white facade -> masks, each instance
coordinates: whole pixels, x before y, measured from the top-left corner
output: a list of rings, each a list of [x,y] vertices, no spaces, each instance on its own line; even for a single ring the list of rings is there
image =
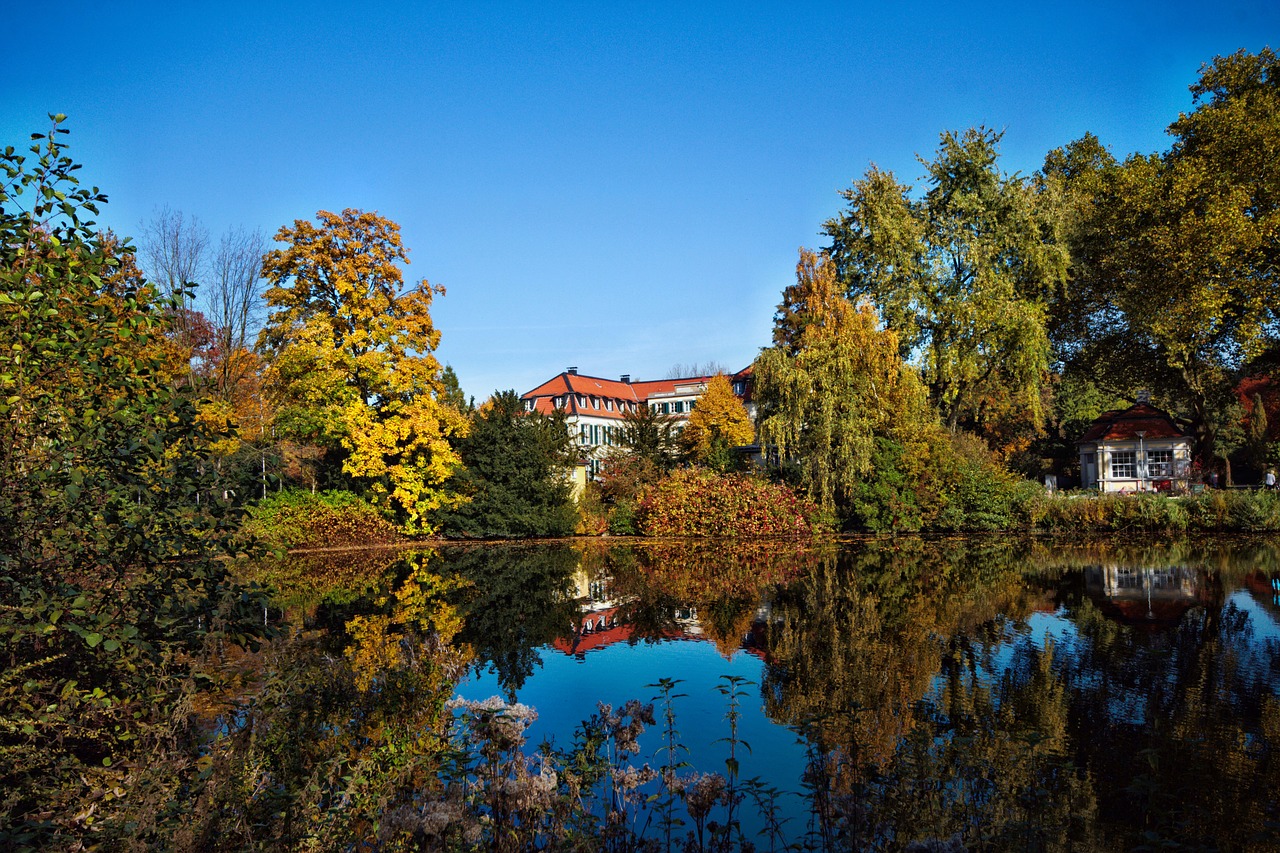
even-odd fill
[[[1116,440],[1089,443],[1080,445],[1080,462],[1083,487],[1111,493],[1181,490],[1188,488],[1191,459],[1190,440],[1185,436],[1148,439]]]

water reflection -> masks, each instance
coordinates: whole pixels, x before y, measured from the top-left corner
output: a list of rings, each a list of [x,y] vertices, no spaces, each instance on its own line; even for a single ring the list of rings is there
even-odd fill
[[[1280,547],[1265,541],[1085,544],[1003,539],[906,540],[838,544],[674,542],[643,546],[600,541],[577,545],[445,548],[418,559],[451,585],[438,587],[461,619],[453,642],[474,652],[477,670],[490,674],[510,700],[537,694],[540,714],[569,726],[593,712],[595,701],[630,697],[557,690],[540,682],[561,659],[592,672],[601,660],[615,686],[647,651],[713,644],[726,667],[744,651],[755,667],[762,723],[801,732],[815,775],[769,781],[787,790],[806,791],[795,820],[842,849],[899,849],[914,838],[959,838],[971,849],[1135,849],[1147,844],[1260,850],[1276,843],[1280,766]],[[334,630],[376,609],[414,576],[401,560],[385,556],[330,572],[311,566],[279,571],[282,610],[303,627]],[[722,738],[698,719],[681,725],[687,740]],[[794,766],[794,757],[756,755],[757,766]],[[649,699],[644,675],[631,695]],[[689,663],[668,676],[693,679]]]

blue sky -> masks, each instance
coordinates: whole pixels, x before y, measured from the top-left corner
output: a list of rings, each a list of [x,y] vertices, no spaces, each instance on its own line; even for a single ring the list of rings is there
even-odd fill
[[[475,3],[336,4],[310,3],[23,4],[4,13],[9,34],[0,64],[0,144],[20,144],[55,111],[69,115],[71,153],[112,200],[99,221],[129,235],[162,204],[198,216],[215,235],[238,224],[268,232],[322,209],[362,208],[398,221],[412,261],[405,274],[447,286],[433,313],[443,337],[439,353],[478,399],[501,387],[525,391],[569,365],[595,375],[661,378],[674,363],[716,361],[740,369],[768,342],[773,310],[793,274],[797,247],[821,245],[820,224],[840,209],[839,193],[874,162],[915,183],[941,132],[981,125],[1004,130],[1003,163],[1008,171],[1033,172],[1047,151],[1092,130],[1119,155],[1167,148],[1166,125],[1192,105],[1186,88],[1214,55],[1280,45],[1280,5],[1273,2],[1173,3],[827,3]]]

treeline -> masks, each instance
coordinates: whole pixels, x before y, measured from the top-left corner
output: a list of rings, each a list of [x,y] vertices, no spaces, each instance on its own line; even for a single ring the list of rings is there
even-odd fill
[[[1035,527],[1038,510],[1010,511],[1030,499],[1024,482],[1052,474],[1069,484],[1079,478],[1074,441],[1101,411],[1130,405],[1144,389],[1194,436],[1197,470],[1249,481],[1280,461],[1274,413],[1280,345],[1280,291],[1276,280],[1280,166],[1264,153],[1280,143],[1280,90],[1273,51],[1220,57],[1203,68],[1189,109],[1169,127],[1171,146],[1164,152],[1119,157],[1091,133],[1049,153],[1034,175],[1010,174],[999,163],[1000,134],[984,128],[943,134],[918,187],[874,167],[843,193],[845,207],[823,225],[827,247],[801,251],[796,282],[782,293],[772,342],[754,363],[755,423],[714,385],[679,440],[670,425],[632,417],[573,512],[560,482],[585,451],[556,439],[560,431],[520,412],[514,394],[493,398],[484,412],[469,411],[453,378],[430,360],[420,365],[421,386],[403,414],[391,412],[390,397],[364,387],[404,357],[374,338],[412,315],[356,306],[353,292],[337,293],[328,282],[353,279],[359,295],[398,280],[399,244],[353,236],[394,226],[351,212],[281,230],[265,268],[271,313],[258,348],[282,483],[353,488],[390,511],[406,529],[472,536],[688,532],[667,519],[661,494],[727,513],[713,475],[744,467],[731,448],[756,443],[768,465],[755,473],[806,501],[795,516],[746,529],[779,533],[824,526],[847,530],[988,529],[998,522]],[[362,271],[346,274],[324,265],[360,244]],[[667,481],[668,472],[691,465],[713,473]],[[760,508],[782,506],[789,497],[763,489]],[[430,329],[412,352],[429,356],[436,332]]]

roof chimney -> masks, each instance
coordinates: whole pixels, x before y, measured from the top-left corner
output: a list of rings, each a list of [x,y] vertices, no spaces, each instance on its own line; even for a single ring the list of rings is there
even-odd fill
[[[575,366],[571,366],[566,369],[566,373],[570,375],[577,375],[579,369]]]
[[[1136,397],[1136,402],[1139,404],[1150,404],[1150,391],[1146,389],[1142,389],[1137,392]]]
[[[631,380],[630,374],[622,374],[620,378],[620,382],[629,384]]]

